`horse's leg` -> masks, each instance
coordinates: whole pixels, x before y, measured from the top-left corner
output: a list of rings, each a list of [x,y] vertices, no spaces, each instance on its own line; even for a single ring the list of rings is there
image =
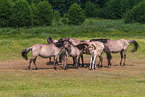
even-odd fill
[[[51,56],[49,59],[49,64],[51,64]]]
[[[82,63],[82,68],[84,65],[83,54],[79,57],[81,57]]]
[[[123,53],[123,51],[120,52],[121,57],[120,66],[122,65]]]
[[[64,61],[64,70],[68,69],[67,68],[67,58],[65,58]]]
[[[125,66],[126,54],[126,50],[124,50],[124,61],[123,65]]]
[[[91,70],[92,58],[92,54],[91,56],[90,63],[89,70]]]
[[[29,69],[30,70],[31,63],[35,58],[36,57],[32,57],[29,62],[28,70]]]
[[[36,58],[35,56],[35,60],[34,58],[33,62],[35,66],[35,70],[37,70],[36,61],[37,56]]]
[[[108,59],[108,66],[110,69],[111,65],[111,59]]]
[[[72,56],[73,60],[73,67],[76,63],[75,62],[75,58],[73,57]]]
[[[95,60],[96,62],[96,55],[94,55],[93,58],[92,70],[94,70],[94,63],[95,65],[95,69],[96,67]]]
[[[56,63],[58,55],[54,56],[54,68],[56,71]]]
[[[99,57],[101,64],[101,69],[103,66],[103,56],[101,54]]]
[[[77,56],[76,59],[76,65],[75,66],[77,70],[78,68],[78,61],[80,56]]]

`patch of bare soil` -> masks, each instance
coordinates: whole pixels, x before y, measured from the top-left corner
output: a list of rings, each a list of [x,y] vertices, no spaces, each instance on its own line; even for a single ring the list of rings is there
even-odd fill
[[[27,69],[29,62],[29,60],[26,60],[22,58],[23,59],[19,59],[11,60],[10,59],[6,61],[1,61],[0,64],[0,70],[28,70],[28,67]],[[141,60],[137,59],[136,60],[126,59],[126,64],[125,69],[139,69],[144,70],[145,68],[145,60]],[[44,58],[38,57],[36,61],[36,64],[40,71],[41,70],[53,70],[53,57],[52,59],[52,63],[48,65],[47,63],[49,60],[50,59],[46,59]],[[124,66],[121,66],[119,65],[120,61],[120,57],[113,57],[112,62],[111,60],[112,64],[112,67],[110,68],[108,68],[107,64],[107,60],[105,56],[103,62],[103,67],[98,69],[101,69],[99,70],[112,69],[124,69]],[[85,66],[83,67],[80,66],[79,69],[84,69],[88,70],[89,66],[90,58],[90,56],[84,56],[84,60]],[[70,57],[67,62],[69,70],[75,69],[75,66],[73,66],[73,62],[71,57]],[[59,65],[57,65],[57,70],[62,70],[61,62],[60,64],[58,61]],[[33,71],[34,67],[33,63],[31,63],[31,64],[31,68]],[[81,61],[80,62],[81,64]]]

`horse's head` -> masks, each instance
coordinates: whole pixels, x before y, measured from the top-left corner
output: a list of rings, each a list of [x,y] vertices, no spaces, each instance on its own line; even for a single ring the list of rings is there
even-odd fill
[[[69,41],[65,41],[64,43],[64,47],[68,52],[69,54],[71,51],[71,45],[72,45]]]
[[[47,40],[48,44],[54,43],[53,42],[53,37],[47,37]]]
[[[89,45],[85,43],[83,46],[83,53],[90,54],[89,47]]]

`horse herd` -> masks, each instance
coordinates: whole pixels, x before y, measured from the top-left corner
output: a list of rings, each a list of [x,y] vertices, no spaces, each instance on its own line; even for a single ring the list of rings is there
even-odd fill
[[[33,60],[33,62],[35,66],[35,69],[37,69],[36,63],[36,59],[38,55],[44,58],[49,58],[49,63],[51,63],[51,57],[54,57],[54,69],[56,69],[57,59],[59,56],[59,62],[62,62],[62,65],[63,69],[67,69],[67,60],[70,55],[73,59],[73,63],[75,66],[75,68],[78,68],[80,61],[80,57],[82,61],[82,67],[84,66],[83,55],[84,54],[90,54],[91,56],[90,65],[89,69],[91,69],[93,70],[99,67],[100,63],[102,68],[103,64],[103,59],[102,52],[105,52],[107,56],[108,63],[108,67],[111,67],[111,57],[112,59],[111,53],[119,53],[120,51],[121,58],[120,65],[125,65],[126,53],[129,43],[132,44],[134,44],[134,49],[130,51],[134,52],[138,49],[139,45],[138,44],[135,40],[127,40],[123,39],[112,41],[114,40],[106,39],[95,39],[79,41],[79,40],[72,38],[60,38],[58,41],[53,39],[52,37],[47,37],[47,40],[48,44],[36,44],[31,47],[28,48],[23,51],[22,50],[22,55],[27,61],[28,59],[27,54],[31,49],[32,51],[32,57],[29,62],[28,69],[30,69],[31,64]],[[97,56],[99,56],[98,59],[98,65],[96,65],[96,60]],[[122,64],[122,60],[123,62],[123,64]],[[124,62],[123,60],[124,59]]]

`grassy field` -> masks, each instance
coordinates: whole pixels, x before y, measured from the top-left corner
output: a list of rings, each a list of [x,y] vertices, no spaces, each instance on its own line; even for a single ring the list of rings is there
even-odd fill
[[[0,28],[0,89],[0,97],[47,97],[45,96],[52,97],[92,97],[96,96],[115,97],[122,97],[126,96],[133,97],[143,97],[145,94],[145,25],[136,23],[137,24],[126,24],[121,20],[111,20],[87,19],[84,24],[80,26],[58,25],[53,24],[52,26],[48,27],[21,28]],[[51,35],[55,39],[66,37],[71,37],[76,38],[79,40],[85,40],[95,38],[108,38],[114,40],[123,38],[127,40],[131,40],[133,39],[137,41],[140,46],[137,52],[132,53],[128,50],[132,49],[132,46],[130,45],[127,52],[126,67],[119,66],[120,58],[120,54],[113,54],[112,64],[112,68],[106,68],[107,64],[106,56],[104,54],[104,67],[93,71],[89,70],[88,67],[90,59],[89,55],[84,55],[85,67],[83,68],[75,69],[72,65],[72,60],[70,57],[68,61],[69,67],[68,71],[62,70],[60,65],[57,65],[57,70],[53,70],[53,65],[46,65],[49,59],[45,59],[38,57],[36,62],[39,69],[37,70],[27,70],[28,62],[21,57],[21,52],[22,50],[31,46],[37,43],[47,44],[46,37]],[[31,52],[29,52],[29,60],[31,56]],[[32,63],[32,69],[34,67]]]

